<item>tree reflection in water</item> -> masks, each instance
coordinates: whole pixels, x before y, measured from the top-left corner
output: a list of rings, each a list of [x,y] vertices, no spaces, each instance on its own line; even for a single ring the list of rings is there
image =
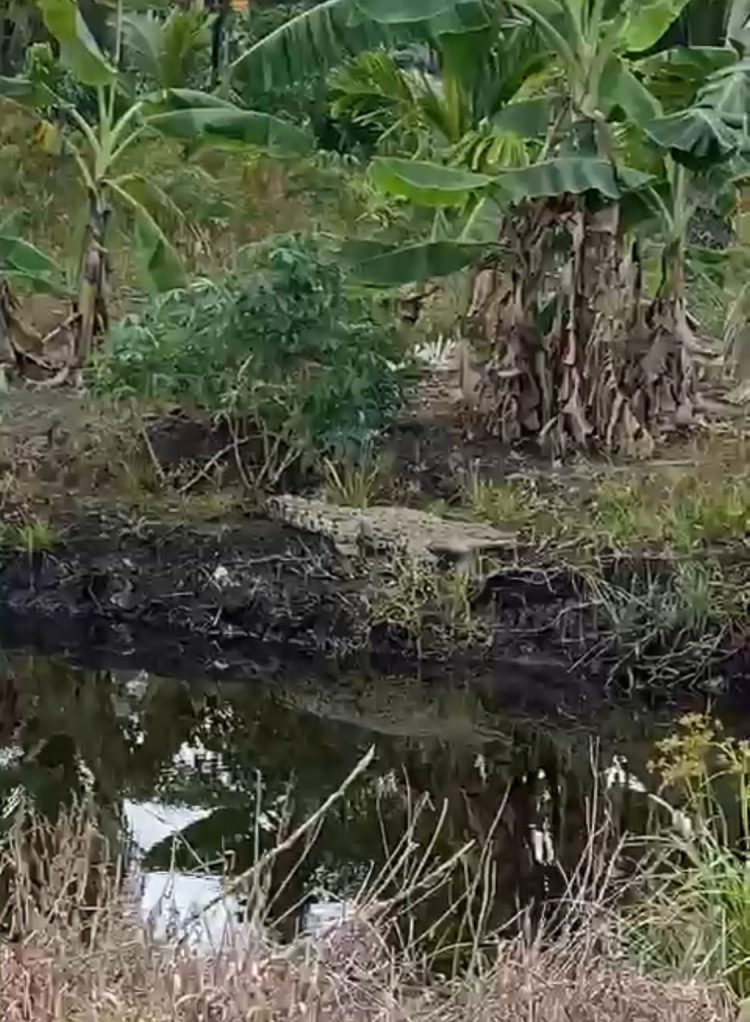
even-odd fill
[[[413,909],[412,923],[420,933],[455,904],[451,927],[441,928],[446,945],[459,939],[472,868],[482,872],[469,906],[474,914],[485,904],[488,925],[506,925],[523,908],[536,912],[560,897],[586,846],[595,775],[617,755],[625,758],[632,773],[643,778],[650,747],[661,732],[659,722],[617,705],[587,725],[567,719],[544,723],[489,711],[464,685],[424,685],[413,679],[376,679],[331,693],[321,679],[319,700],[314,680],[307,685],[189,683],[125,672],[76,670],[60,661],[12,655],[0,667],[2,699],[0,793],[6,805],[13,791],[25,790],[41,813],[54,820],[60,807],[87,792],[94,798],[106,835],[147,845],[139,863],[146,874],[177,873],[218,878],[225,872],[245,871],[261,854],[313,812],[374,742],[378,751],[374,763],[330,813],[309,849],[294,848],[276,858],[268,886],[268,908],[281,936],[289,939],[304,924],[311,901],[352,899],[368,878],[389,873],[389,856],[410,826],[420,847],[442,861],[473,840],[468,869],[456,870],[448,884]],[[126,818],[136,819],[138,805],[172,814],[181,806],[175,833],[127,835]],[[606,802],[621,826],[645,812],[643,795],[626,787]],[[396,869],[378,891],[379,898],[394,897],[408,880]]]

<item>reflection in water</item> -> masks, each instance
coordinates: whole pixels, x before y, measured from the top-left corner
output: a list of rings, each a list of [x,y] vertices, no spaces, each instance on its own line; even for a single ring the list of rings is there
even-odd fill
[[[585,726],[568,718],[550,721],[517,720],[460,685],[426,685],[415,679],[375,679],[345,685],[325,680],[294,686],[275,682],[238,685],[191,684],[134,673],[80,671],[53,660],[11,655],[1,665],[0,794],[6,805],[14,791],[25,790],[48,816],[81,792],[93,795],[111,836],[128,840],[144,875],[143,906],[146,915],[159,906],[162,930],[217,897],[225,873],[242,871],[312,813],[374,742],[378,751],[374,763],[327,817],[313,846],[292,849],[275,859],[266,902],[281,938],[329,923],[370,877],[384,876],[380,897],[396,894],[405,881],[389,857],[409,825],[419,845],[445,860],[473,838],[476,866],[483,848],[493,865],[489,923],[512,920],[520,906],[536,906],[560,895],[585,846],[592,781],[592,743],[596,743],[603,782],[616,812],[631,822],[646,811],[643,784],[651,744],[664,733],[658,720],[617,705]],[[419,924],[425,926],[461,893],[451,883],[414,910]],[[209,938],[216,939],[227,912],[239,920],[245,910],[240,896],[208,919]]]
[[[216,905],[222,886],[221,878],[205,871],[201,863],[196,863],[197,872],[150,870],[141,866],[139,873],[141,879],[140,904],[143,917],[149,922],[157,939],[166,938],[175,933],[182,934],[188,920],[200,914],[200,927],[195,927],[191,936],[214,947],[219,945],[227,924],[240,909],[231,899]],[[124,799],[124,818],[132,845],[134,861],[141,863],[153,847],[168,840],[185,829],[210,815],[210,810],[169,804],[165,802]]]
[[[139,857],[148,852],[152,847],[192,824],[197,822],[210,814],[210,810],[193,807],[178,806],[156,801],[138,801],[124,799],[124,816],[131,835],[136,853]]]

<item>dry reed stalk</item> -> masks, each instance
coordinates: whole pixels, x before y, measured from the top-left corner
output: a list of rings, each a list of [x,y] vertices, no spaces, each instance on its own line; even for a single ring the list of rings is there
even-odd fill
[[[617,918],[609,898],[613,868],[605,833],[592,827],[586,858],[569,882],[551,930],[507,941],[481,932],[484,906],[467,928],[471,965],[446,978],[435,974],[417,939],[407,945],[393,939],[403,900],[385,897],[385,884],[377,877],[346,919],[316,938],[302,937],[284,946],[257,934],[252,943],[242,931],[230,932],[219,950],[211,954],[183,945],[157,942],[138,917],[126,872],[105,857],[106,846],[95,841],[92,817],[82,808],[62,815],[54,827],[22,813],[0,864],[8,885],[6,926],[16,935],[15,943],[0,943],[0,1018],[5,1022],[522,1022],[730,1022],[734,1014],[725,990],[702,984],[665,980],[641,973],[623,958],[618,943]],[[388,857],[388,878],[403,878],[404,895],[420,897],[465,864],[465,858],[434,866],[414,836],[418,805],[404,835]],[[479,866],[485,876],[492,867],[489,849],[480,849]],[[463,916],[466,905],[460,900],[454,910]]]

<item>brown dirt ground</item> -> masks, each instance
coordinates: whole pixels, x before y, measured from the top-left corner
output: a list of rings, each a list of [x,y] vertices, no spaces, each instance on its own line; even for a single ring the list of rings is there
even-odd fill
[[[19,387],[0,397],[0,493],[12,490],[32,504],[59,506],[74,497],[76,503],[92,499],[118,504],[174,504],[173,496],[211,459],[228,445],[227,431],[201,416],[189,416],[168,409],[147,411],[101,404],[64,389],[37,391]],[[384,444],[383,462],[390,477],[393,502],[421,506],[439,499],[451,502],[469,472],[493,482],[533,479],[542,485],[567,491],[573,504],[601,478],[622,479],[656,474],[672,480],[687,472],[721,480],[747,468],[750,454],[750,426],[745,415],[730,419],[708,418],[701,429],[665,437],[652,459],[638,461],[578,453],[560,464],[529,446],[507,447],[494,438],[467,435],[466,419],[456,398],[455,380],[446,372],[427,375]],[[238,475],[231,452],[192,492],[199,514],[214,509],[225,516],[230,506],[247,505],[247,498],[237,493]],[[320,484],[320,477],[309,471],[287,473],[280,488],[292,491],[306,491]],[[178,510],[189,516],[183,500]],[[221,490],[228,500],[217,498]]]

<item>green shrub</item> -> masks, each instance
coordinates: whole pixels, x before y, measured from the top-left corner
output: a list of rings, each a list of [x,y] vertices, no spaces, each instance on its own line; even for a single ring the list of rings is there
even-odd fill
[[[152,298],[139,315],[128,316],[113,328],[109,345],[92,367],[92,390],[120,397],[167,400],[254,423],[268,437],[282,437],[302,447],[346,454],[368,440],[387,423],[400,404],[410,370],[394,326],[377,321],[374,302],[348,290],[342,270],[320,239],[291,235],[272,238],[243,251],[237,271],[222,279],[198,279],[188,288]]]

